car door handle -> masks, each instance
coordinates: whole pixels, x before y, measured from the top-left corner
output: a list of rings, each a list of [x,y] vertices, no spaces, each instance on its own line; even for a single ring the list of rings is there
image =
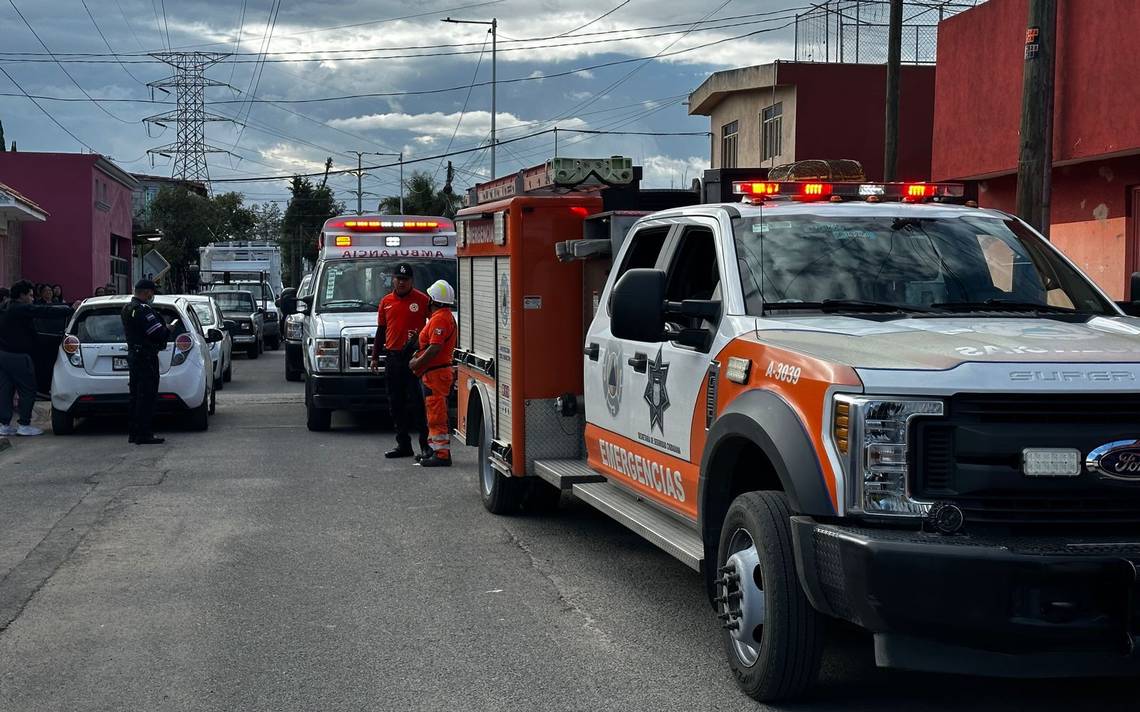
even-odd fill
[[[647,369],[648,359],[647,354],[638,352],[626,362],[633,367],[634,371],[641,373],[645,373]]]
[[[599,357],[600,348],[598,343],[590,343],[584,350],[584,354],[589,357],[593,361],[597,361]]]

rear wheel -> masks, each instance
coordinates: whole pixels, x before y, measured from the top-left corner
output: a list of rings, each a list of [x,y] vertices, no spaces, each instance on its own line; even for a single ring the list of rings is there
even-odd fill
[[[214,386],[215,390],[223,390],[224,388],[225,380],[224,371],[214,377]]]
[[[249,359],[257,359],[260,354],[259,342],[255,342],[248,347],[246,352]]]
[[[223,374],[223,381],[228,382],[232,381],[233,370],[232,361],[232,352],[231,357],[227,364],[227,365]]]
[[[538,477],[528,477],[526,480],[527,486],[522,499],[522,509],[528,513],[539,514],[547,514],[555,512],[558,508],[560,502],[562,491]]]
[[[305,397],[307,416],[307,426],[308,430],[318,432],[328,431],[331,426],[331,419],[332,411],[328,409],[319,408],[314,405],[310,387],[308,383],[306,385],[306,397]]]
[[[75,422],[75,418],[71,414],[53,407],[51,411],[52,430],[55,435],[69,435],[74,432]]]
[[[197,407],[192,409],[187,416],[187,424],[190,429],[196,431],[208,431],[209,421],[210,394],[206,394],[201,404]]]
[[[801,694],[815,681],[819,668],[823,645],[823,623],[821,615],[812,608],[800,586],[796,570],[790,523],[791,513],[785,494],[777,492],[748,492],[734,499],[725,518],[719,545],[715,603],[724,626],[723,643],[730,666],[738,684],[746,694],[761,702],[791,699]]]
[[[480,432],[478,455],[478,462],[480,475],[479,482],[481,497],[484,507],[494,514],[512,514],[519,511],[528,483],[518,478],[504,476],[491,464],[491,436],[489,423],[483,423]]]

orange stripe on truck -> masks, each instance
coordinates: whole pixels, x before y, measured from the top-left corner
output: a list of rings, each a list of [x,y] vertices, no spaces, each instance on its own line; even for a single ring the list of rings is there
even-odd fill
[[[586,428],[588,463],[592,468],[609,476],[615,482],[682,514],[695,521],[697,517],[697,500],[699,467],[589,423]]]

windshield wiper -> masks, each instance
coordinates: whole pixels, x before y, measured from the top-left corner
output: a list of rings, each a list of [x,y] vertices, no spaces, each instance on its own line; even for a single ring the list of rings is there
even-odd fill
[[[949,311],[999,311],[1022,312],[1040,312],[1074,314],[1079,313],[1075,309],[1040,303],[1011,300],[995,299],[988,299],[981,301],[947,302],[937,302],[930,305],[933,309]]]
[[[846,312],[893,313],[928,313],[929,309],[922,307],[911,305],[863,300],[847,299],[825,299],[821,301],[783,302],[764,303],[764,312],[776,310],[817,310],[829,313]]]
[[[376,308],[378,308],[378,304],[371,303],[360,299],[342,299],[338,300],[333,300],[325,302],[320,305],[323,307],[329,307],[335,305],[353,305],[366,306]]]

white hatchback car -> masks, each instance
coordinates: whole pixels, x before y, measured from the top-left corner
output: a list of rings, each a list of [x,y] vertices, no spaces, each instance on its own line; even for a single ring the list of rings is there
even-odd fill
[[[118,295],[85,299],[72,317],[57,356],[52,379],[52,426],[56,436],[73,433],[76,417],[116,415],[125,417],[129,399],[127,345],[120,313],[131,297]],[[187,299],[176,296],[156,296],[152,304],[171,327],[171,340],[159,356],[160,385],[155,413],[182,413],[193,430],[206,430],[215,405],[213,365],[209,345],[225,338],[219,329],[204,328]]]

